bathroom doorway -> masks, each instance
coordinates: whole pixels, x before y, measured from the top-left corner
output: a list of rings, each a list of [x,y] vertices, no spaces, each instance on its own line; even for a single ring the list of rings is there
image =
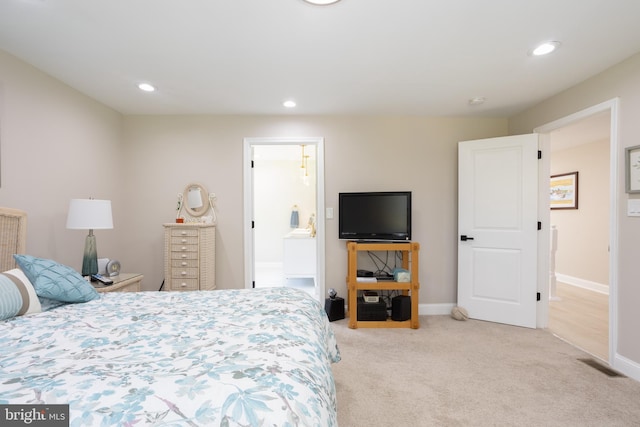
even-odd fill
[[[304,290],[320,300],[324,293],[324,230],[323,203],[324,199],[322,165],[322,140],[318,138],[246,138],[245,143],[245,189],[245,215],[247,226],[245,233],[245,265],[246,287],[261,288],[279,286],[295,287]]]

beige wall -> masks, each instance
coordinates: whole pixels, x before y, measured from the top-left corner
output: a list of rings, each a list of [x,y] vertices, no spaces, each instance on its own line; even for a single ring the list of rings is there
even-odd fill
[[[506,120],[404,117],[213,117],[129,117],[124,118],[126,177],[132,220],[124,226],[130,244],[124,245],[122,260],[143,269],[146,289],[156,289],[162,281],[162,223],[173,219],[176,194],[190,181],[200,181],[217,194],[218,213],[216,279],[221,288],[242,288],[244,284],[242,149],[244,137],[320,136],[325,138],[325,178],[326,206],[336,209],[340,191],[413,190],[413,239],[422,244],[420,281],[422,286],[420,302],[424,304],[451,303],[456,302],[457,192],[457,141],[506,134]],[[337,239],[337,220],[326,220],[326,285],[337,289],[340,294],[346,295],[346,245]]]
[[[87,232],[65,229],[68,205],[71,198],[106,198],[112,200],[115,229],[95,231],[99,255],[115,253],[119,247],[118,230],[124,219],[124,208],[122,202],[122,166],[120,161],[122,134],[122,119],[120,115],[0,50],[0,205],[22,209],[28,213],[27,251],[34,256],[52,258],[77,269],[81,268],[84,243]]]
[[[636,365],[640,365],[640,341],[638,337],[637,326],[640,322],[640,312],[637,308],[640,303],[640,288],[637,265],[640,258],[640,248],[637,244],[640,239],[640,218],[626,216],[627,200],[638,195],[629,195],[624,192],[624,147],[640,144],[640,59],[640,53],[635,56],[572,88],[537,105],[509,121],[510,133],[514,134],[531,132],[534,128],[561,118],[616,97],[620,98],[619,125],[619,146],[617,157],[620,166],[617,181],[619,190],[617,195],[619,230],[617,237],[619,244],[618,275],[618,313],[617,326],[618,344],[617,353],[627,360],[634,361]],[[640,372],[640,366],[635,366],[636,373]]]
[[[607,286],[609,281],[609,170],[609,141],[605,140],[553,152],[551,158],[551,175],[579,171],[578,210],[551,210],[551,224],[556,225],[558,232],[558,247],[556,257],[556,272],[577,279]]]

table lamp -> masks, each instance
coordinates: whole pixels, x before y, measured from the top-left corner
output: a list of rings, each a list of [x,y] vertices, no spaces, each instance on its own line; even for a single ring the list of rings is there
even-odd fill
[[[113,224],[111,206],[111,200],[79,199],[72,199],[70,202],[66,227],[69,229],[76,229],[89,230],[85,243],[82,268],[82,276],[88,276],[98,273],[98,269],[96,239],[93,230],[98,229],[113,229]]]

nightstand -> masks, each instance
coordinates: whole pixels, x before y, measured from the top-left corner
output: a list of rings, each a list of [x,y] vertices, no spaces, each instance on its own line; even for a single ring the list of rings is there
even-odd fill
[[[114,282],[112,285],[106,286],[98,282],[92,282],[92,284],[98,292],[137,292],[141,290],[141,282],[144,276],[140,274],[128,274],[122,273],[117,276],[110,277]]]

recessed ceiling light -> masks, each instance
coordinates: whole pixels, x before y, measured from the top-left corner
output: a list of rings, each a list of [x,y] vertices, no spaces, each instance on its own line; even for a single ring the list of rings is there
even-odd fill
[[[327,5],[335,3],[341,0],[303,0],[311,4],[318,5]]]
[[[152,92],[156,90],[156,88],[150,84],[146,83],[140,83],[138,86],[139,89],[146,92]]]
[[[561,43],[557,41],[548,41],[543,43],[542,43],[530,51],[530,54],[534,56],[540,56],[549,54],[556,50],[560,45]]]
[[[296,107],[296,102],[292,100],[288,100],[283,103],[284,108],[285,107],[288,108],[292,108]]]
[[[486,100],[486,98],[484,97],[475,97],[470,99],[469,98],[468,104],[471,106],[475,106],[483,104]]]

